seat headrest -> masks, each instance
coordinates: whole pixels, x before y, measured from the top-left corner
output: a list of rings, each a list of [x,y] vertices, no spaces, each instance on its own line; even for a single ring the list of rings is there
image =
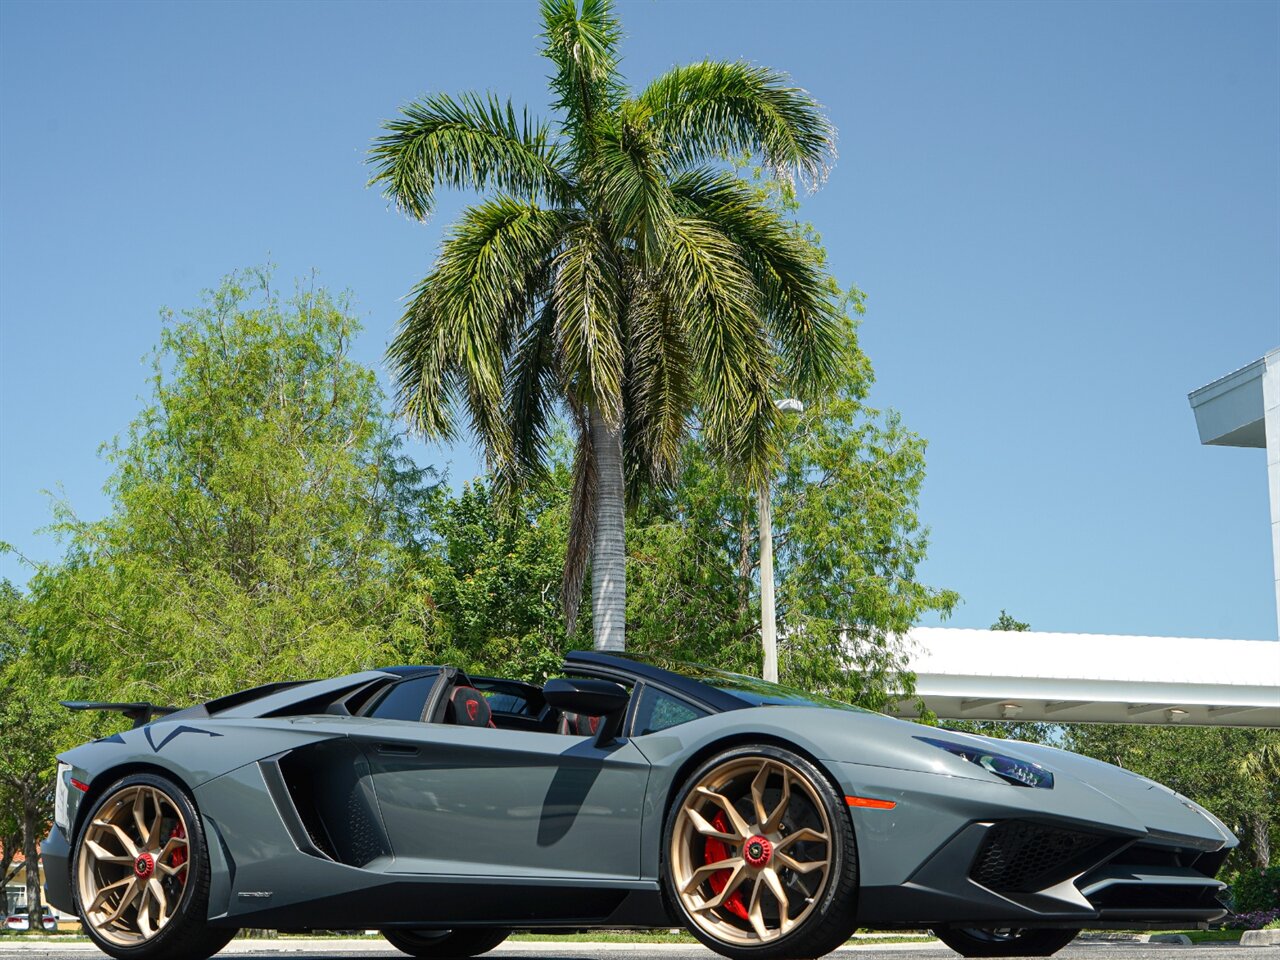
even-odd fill
[[[563,734],[575,734],[579,736],[595,736],[602,721],[601,716],[593,716],[568,712],[562,712],[559,728],[559,732]]]
[[[491,710],[486,698],[476,689],[468,686],[457,686],[450,694],[448,707],[446,713],[446,722],[458,725],[486,727],[491,726]]]

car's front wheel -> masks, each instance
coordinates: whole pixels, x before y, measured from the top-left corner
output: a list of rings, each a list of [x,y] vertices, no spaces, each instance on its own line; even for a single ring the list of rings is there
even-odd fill
[[[462,960],[489,952],[507,939],[511,930],[495,928],[462,928],[457,930],[431,930],[389,929],[383,931],[383,936],[396,948],[412,957],[434,960]]]
[[[946,945],[964,957],[969,958],[1046,957],[1053,955],[1071,942],[1080,931],[1076,929],[967,928],[940,928],[934,930],[935,935]]]
[[[210,870],[202,825],[191,800],[180,786],[164,777],[139,773],[113,783],[96,802],[81,826],[75,845],[72,870],[76,908],[88,936],[104,952],[118,960],[202,960],[220,951],[237,932],[233,929],[208,927],[206,922],[210,877]]]
[[[732,748],[710,759],[691,775],[675,799],[666,826],[664,883],[669,901],[677,907],[690,931],[708,947],[734,960],[785,960],[820,957],[844,943],[854,931],[857,882],[855,843],[848,809],[822,772],[806,759],[780,747],[762,745]]]

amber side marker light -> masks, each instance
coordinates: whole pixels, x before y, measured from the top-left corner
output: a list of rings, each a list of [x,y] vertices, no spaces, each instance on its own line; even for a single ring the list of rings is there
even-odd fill
[[[851,807],[859,807],[873,809],[892,809],[896,807],[896,802],[887,800],[853,796],[846,796],[845,799],[846,804]]]

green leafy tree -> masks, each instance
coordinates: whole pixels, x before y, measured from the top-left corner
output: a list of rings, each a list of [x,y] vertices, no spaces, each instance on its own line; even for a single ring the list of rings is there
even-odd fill
[[[62,713],[56,702],[56,684],[46,678],[34,659],[32,647],[35,637],[30,601],[6,580],[0,584],[0,663],[0,804],[0,842],[6,846],[0,861],[0,885],[9,880],[18,838],[24,859],[27,909],[31,930],[41,930],[43,911],[38,867],[40,843],[51,821],[55,764],[53,744]]]
[[[1027,622],[1020,621],[1008,614],[1006,610],[1002,609],[999,616],[995,622],[991,625],[990,629],[994,631],[1002,631],[1025,632],[1030,630],[1030,624]]]
[[[620,26],[606,0],[542,0],[543,52],[551,63],[557,123],[547,126],[493,96],[437,94],[407,105],[372,147],[373,181],[408,215],[424,220],[434,209],[437,186],[493,192],[491,198],[467,209],[449,232],[433,270],[419,283],[390,351],[404,412],[428,436],[451,437],[461,415],[485,447],[500,493],[520,487],[544,468],[549,423],[562,402],[573,417],[577,439],[562,601],[567,622],[574,623],[585,570],[590,560],[594,638],[598,648],[621,649],[625,644],[626,580],[624,522],[627,494],[673,477],[692,418],[697,417],[706,449],[759,479],[770,458],[778,392],[813,394],[835,374],[840,327],[814,250],[754,188],[726,170],[720,158],[745,151],[759,156],[775,178],[818,183],[833,156],[834,131],[812,98],[777,71],[740,62],[703,62],[673,69],[637,93],[629,92],[618,72]]]
[[[428,511],[432,541],[424,556],[422,575],[431,610],[427,657],[433,662],[453,664],[478,673],[540,681],[558,673],[568,641],[560,610],[559,595],[565,549],[571,479],[567,458],[558,456],[544,477],[516,495],[515,503],[498,501],[491,481],[480,477],[455,494],[438,496]]]
[[[85,522],[58,503],[56,528],[67,545],[63,561],[37,571],[30,588],[39,616],[39,651],[51,676],[67,677],[76,696],[190,704],[267,680],[323,675],[421,656],[429,620],[417,568],[431,479],[404,458],[372,372],[349,359],[347,348],[358,326],[344,302],[314,288],[284,298],[271,289],[266,272],[232,276],[199,307],[180,316],[168,314],[154,361],[150,400],[122,438],[107,446],[109,511],[103,520]]]
[[[9,915],[8,885],[17,873],[16,857],[21,848],[22,841],[21,820],[18,814],[19,804],[6,787],[0,787],[0,914]]]
[[[0,916],[8,916],[8,885],[18,872],[17,857],[21,850],[23,838],[22,831],[21,801],[8,782],[0,778]],[[17,619],[24,598],[8,579],[0,581],[0,676],[7,676],[19,652],[22,629]],[[0,745],[7,732],[0,729]],[[5,550],[5,545],[0,543],[0,550]]]
[[[841,344],[842,379],[834,393],[810,406],[784,435],[773,490],[780,638],[780,679],[878,709],[913,690],[902,637],[927,612],[948,613],[957,601],[956,593],[922,585],[916,571],[927,550],[928,532],[918,517],[917,502],[924,475],[924,442],[904,427],[896,413],[884,414],[866,404],[872,368],[857,346],[854,324],[848,319]],[[758,674],[762,663],[759,642],[757,501],[735,473],[709,458],[700,435],[687,447],[680,480],[671,492],[657,492],[636,518],[631,549],[633,649],[682,657]]]
[[[927,613],[949,614],[959,599],[954,591],[929,587],[919,580],[916,570],[927,554],[928,530],[919,519],[917,503],[925,475],[925,440],[904,427],[896,412],[881,413],[865,402],[872,379],[869,361],[856,347],[851,328],[845,343],[844,378],[835,394],[821,399],[799,418],[792,441],[784,447],[781,468],[773,489],[775,542],[779,589],[777,610],[783,633],[779,646],[780,669],[793,683],[880,708],[888,705],[890,691],[913,692],[902,638]]]

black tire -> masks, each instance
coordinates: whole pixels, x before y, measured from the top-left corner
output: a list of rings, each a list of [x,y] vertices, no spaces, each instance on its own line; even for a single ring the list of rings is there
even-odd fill
[[[507,939],[511,930],[498,928],[463,928],[452,931],[397,929],[382,930],[383,935],[394,947],[410,956],[435,960],[463,960],[489,952]]]
[[[204,960],[220,951],[239,932],[234,928],[210,927],[207,922],[210,874],[206,842],[200,818],[192,800],[183,787],[168,778],[152,774],[134,774],[120,779],[103,792],[81,824],[75,840],[71,872],[75,910],[88,937],[105,953],[119,960]],[[144,786],[159,792],[180,812],[186,831],[186,880],[177,896],[177,903],[165,924],[146,940],[131,945],[115,942],[103,935],[89,919],[82,900],[81,865],[86,830],[107,806],[118,801],[122,792]]]
[[[964,957],[971,958],[1045,957],[1051,956],[1073,941],[1079,932],[1077,929],[939,928],[932,931],[944,944]]]
[[[845,943],[855,931],[858,878],[855,836],[847,806],[826,775],[809,760],[789,750],[768,744],[733,747],[713,756],[692,773],[679,790],[667,814],[662,847],[662,882],[669,909],[697,939],[714,951],[733,960],[806,960],[823,956]],[[792,929],[771,939],[748,943],[727,941],[709,933],[693,918],[676,888],[673,843],[683,808],[695,789],[704,779],[715,776],[719,768],[734,769],[738,763],[751,760],[768,761],[784,765],[811,787],[813,797],[805,796],[806,805],[812,806],[812,797],[820,801],[830,828],[827,856],[830,862],[821,889],[812,889],[812,908],[803,911]],[[751,845],[744,845],[738,855],[745,858]],[[773,867],[781,877],[787,873],[784,868]],[[796,877],[792,873],[783,884],[790,884]],[[789,829],[800,832],[794,824]]]

